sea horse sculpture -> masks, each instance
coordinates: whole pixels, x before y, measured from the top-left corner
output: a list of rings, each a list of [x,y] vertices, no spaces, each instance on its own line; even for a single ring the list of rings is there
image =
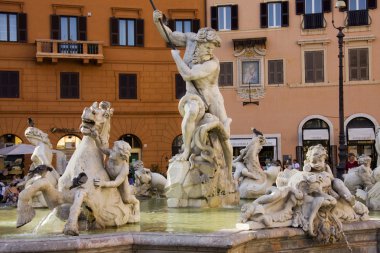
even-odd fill
[[[334,178],[330,168],[326,163],[327,153],[322,145],[317,145],[309,148],[302,172],[294,174],[289,180],[287,185],[280,188],[272,187],[268,193],[256,199],[253,203],[242,206],[241,222],[244,223],[236,225],[241,228],[255,229],[287,226],[300,227],[311,236],[319,240],[327,243],[339,240],[343,237],[342,223],[368,219],[368,208],[354,197],[340,179]]]
[[[63,220],[67,220],[63,232],[67,235],[78,235],[80,227],[77,221],[80,217],[80,223],[90,228],[102,228],[112,226],[119,226],[127,223],[138,222],[140,218],[139,208],[134,208],[133,204],[127,204],[123,203],[119,190],[115,187],[103,188],[94,186],[94,179],[109,181],[110,178],[104,167],[104,158],[91,135],[94,131],[98,131],[101,143],[104,147],[108,147],[109,134],[111,124],[110,122],[113,110],[108,102],[102,102],[99,104],[96,102],[91,106],[84,109],[82,116],[82,122],[80,130],[84,136],[81,142],[71,158],[63,175],[59,179],[57,190],[47,179],[43,178],[37,180],[28,188],[21,192],[18,203],[18,210],[17,227],[22,226],[31,221],[35,215],[35,211],[29,204],[30,199],[39,191],[42,192],[50,209],[56,208],[56,215]]]
[[[258,155],[266,141],[264,136],[258,131],[254,131],[252,141],[248,144],[246,148],[242,149],[239,156],[233,161],[233,167],[235,167],[234,178],[237,186],[240,193],[240,198],[257,198],[260,196],[265,194],[267,190],[271,187],[276,180],[277,176],[280,171],[280,166],[271,166],[265,171],[261,168]]]

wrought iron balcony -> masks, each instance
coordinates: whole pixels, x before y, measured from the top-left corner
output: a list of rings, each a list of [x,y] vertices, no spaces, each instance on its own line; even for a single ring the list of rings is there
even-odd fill
[[[347,25],[350,26],[356,26],[369,25],[369,17],[368,10],[356,10],[354,11],[348,11],[347,21]]]
[[[313,29],[324,28],[326,25],[324,21],[324,17],[323,13],[314,13],[312,14],[305,14],[303,18],[303,28],[306,29]]]
[[[52,62],[56,62],[60,59],[81,59],[85,64],[90,62],[90,60],[94,60],[97,64],[101,64],[104,58],[103,53],[103,42],[93,41],[74,41],[56,40],[44,39],[36,40],[37,50],[36,54],[37,62],[42,62],[44,58],[48,58],[52,60]]]

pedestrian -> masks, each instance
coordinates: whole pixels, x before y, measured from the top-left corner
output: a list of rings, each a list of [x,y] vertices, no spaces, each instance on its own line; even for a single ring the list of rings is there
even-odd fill
[[[292,166],[293,169],[300,170],[300,165],[296,159],[293,159]]]
[[[348,155],[348,159],[345,166],[345,171],[346,173],[351,169],[359,166],[358,161],[357,163],[356,157],[354,153],[349,153]]]

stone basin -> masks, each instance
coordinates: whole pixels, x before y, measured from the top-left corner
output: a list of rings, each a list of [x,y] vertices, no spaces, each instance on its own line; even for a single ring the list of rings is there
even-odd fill
[[[166,199],[152,199],[141,201],[141,223],[112,229],[93,231],[82,231],[80,236],[75,237],[62,235],[63,223],[55,219],[49,220],[48,225],[39,225],[40,220],[48,215],[49,211],[45,209],[37,209],[37,216],[33,222],[19,229],[15,229],[16,209],[4,208],[0,210],[0,252],[115,252],[240,252],[350,252],[349,247],[354,252],[380,252],[380,213],[372,212],[370,221],[345,224],[344,229],[348,245],[344,240],[334,244],[322,244],[310,238],[299,228],[288,228],[266,229],[255,231],[246,231],[235,229],[240,212],[239,207],[216,209],[180,208],[182,209],[166,208]],[[38,231],[34,230],[39,227]]]

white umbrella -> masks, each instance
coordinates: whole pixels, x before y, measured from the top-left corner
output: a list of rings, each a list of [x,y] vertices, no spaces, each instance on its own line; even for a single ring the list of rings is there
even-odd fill
[[[19,155],[32,154],[35,148],[35,146],[30,144],[18,144],[12,146],[0,149],[0,155],[6,155],[4,156],[11,155]],[[60,152],[60,151],[53,150],[53,154],[54,153]]]

